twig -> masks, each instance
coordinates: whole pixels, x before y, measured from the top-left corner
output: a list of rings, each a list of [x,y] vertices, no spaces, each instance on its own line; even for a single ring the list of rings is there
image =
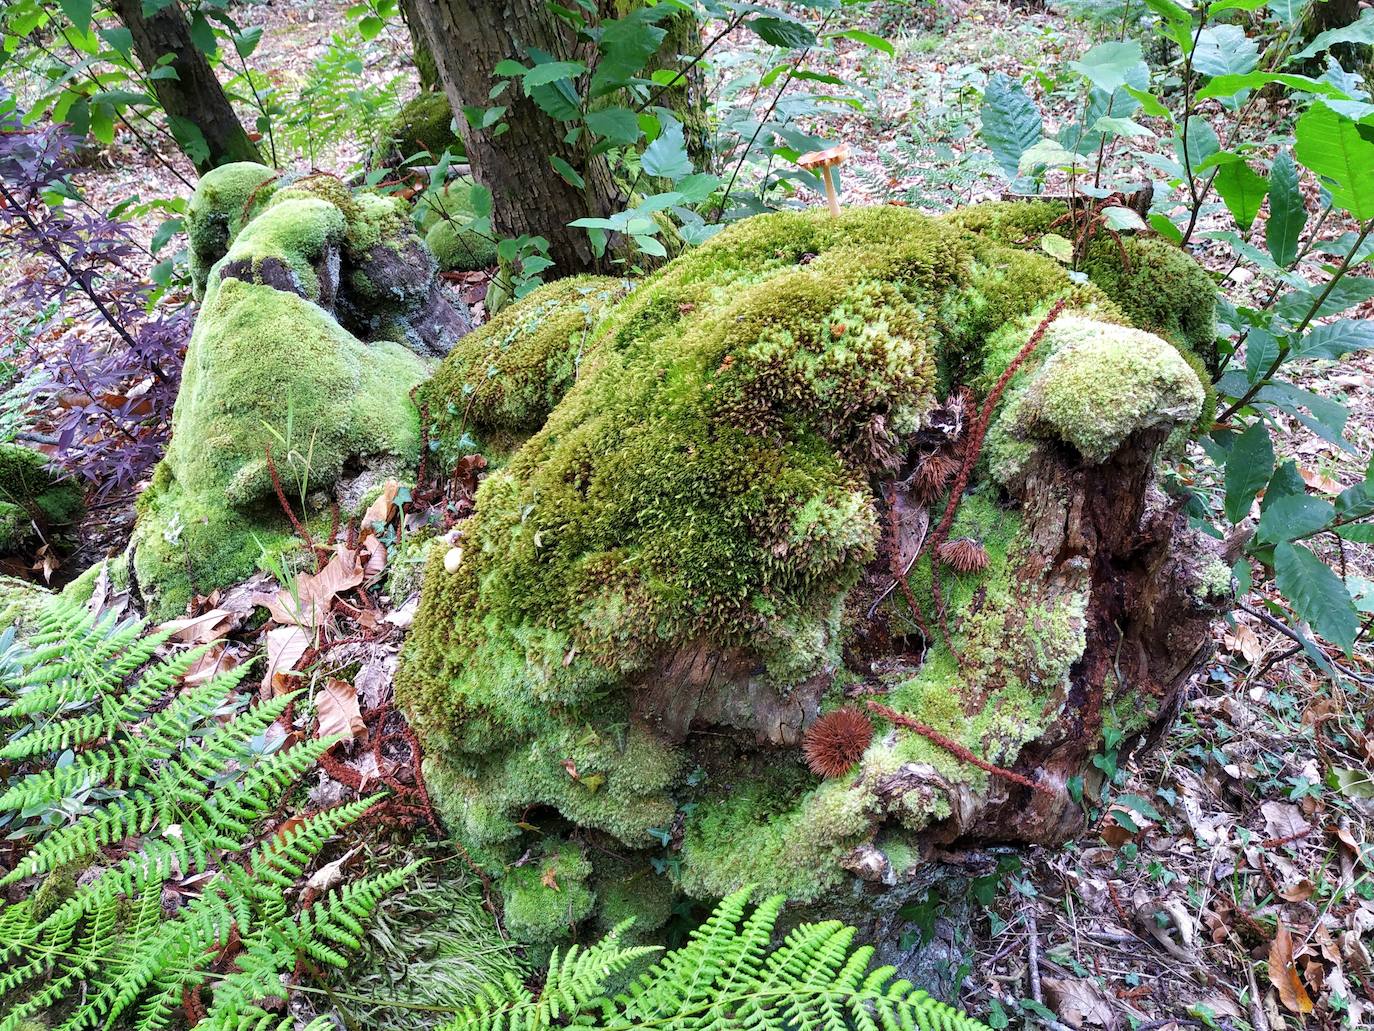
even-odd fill
[[[1025,922],[1028,934],[1028,967],[1031,996],[1036,1003],[1043,1005],[1043,995],[1039,965],[1040,961],[1038,935],[1038,926],[1035,916],[1028,910],[1025,915]]]
[[[1038,792],[1054,797],[1058,794],[1054,789],[1036,782],[1017,772],[997,766],[977,756],[964,746],[929,726],[911,717],[870,699],[866,704],[871,711],[896,725],[918,733],[962,761],[975,766],[989,773]]]

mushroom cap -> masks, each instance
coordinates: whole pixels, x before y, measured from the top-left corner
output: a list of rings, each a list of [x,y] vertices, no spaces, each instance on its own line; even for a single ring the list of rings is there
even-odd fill
[[[847,143],[843,143],[824,150],[809,152],[800,156],[797,160],[799,166],[806,169],[836,165],[843,163],[849,156],[849,147]]]

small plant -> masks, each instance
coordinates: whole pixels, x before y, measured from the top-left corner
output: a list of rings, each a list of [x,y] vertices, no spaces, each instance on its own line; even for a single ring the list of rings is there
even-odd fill
[[[5,684],[13,686],[0,720],[15,728],[0,756],[23,772],[0,782],[0,813],[27,851],[0,879],[0,888],[35,879],[38,887],[17,902],[0,901],[0,1030],[11,1031],[35,1016],[60,1014],[72,1028],[126,1021],[140,1031],[163,1028],[178,1007],[211,1028],[292,1026],[291,1020],[263,1009],[266,999],[287,1000],[289,979],[302,961],[345,966],[342,950],[359,947],[362,920],[412,873],[413,864],[346,884],[297,909],[287,901],[327,841],[374,805],[375,795],[283,823],[264,837],[257,828],[277,810],[280,798],[336,741],[322,738],[286,748],[268,732],[294,699],[286,694],[243,710],[237,688],[250,664],[177,692],[205,648],[194,648],[153,660],[169,633],[147,633],[144,624],[95,614],[60,596],[41,605],[35,633],[22,645],[11,643],[4,658]],[[164,896],[178,900],[168,914]]]
[[[770,897],[748,912],[749,888],[726,897],[683,947],[668,952],[615,996],[607,996],[610,985],[659,950],[651,946],[625,947],[619,943],[628,921],[587,949],[573,946],[551,958],[544,982],[537,995],[515,977],[483,989],[477,1000],[441,1031],[515,1031],[547,1027],[556,1022],[621,1029],[653,1028],[665,1031],[690,1028],[779,1030],[805,1027],[841,1031],[852,1028],[908,1028],[923,1031],[986,1031],[985,1025],[901,980],[893,981],[893,967],[870,968],[871,946],[853,947],[854,929],[836,921],[799,925],[775,948],[772,935],[785,901],[781,896]]]

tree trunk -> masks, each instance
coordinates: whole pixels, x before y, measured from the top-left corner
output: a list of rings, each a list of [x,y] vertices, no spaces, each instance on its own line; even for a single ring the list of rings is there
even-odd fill
[[[492,74],[497,63],[508,58],[524,62],[529,48],[541,49],[559,60],[572,58],[577,42],[549,14],[539,0],[507,0],[486,3],[475,0],[415,0],[415,7],[434,56],[437,71],[454,111],[475,179],[493,193],[493,229],[501,237],[541,236],[546,239],[559,276],[611,269],[612,249],[598,257],[585,230],[568,224],[584,216],[605,217],[623,208],[625,199],[604,156],[591,154],[582,140],[570,144],[564,139],[569,127],[540,110],[516,83],[494,101],[490,97],[491,88],[501,80]],[[506,131],[473,127],[464,115],[464,107],[487,108],[495,103],[508,107],[501,121]],[[550,163],[555,156],[565,161],[585,182],[580,188],[566,181]]]
[[[431,91],[441,89],[434,55],[422,28],[421,15],[418,9],[419,0],[401,0],[400,7],[412,44],[412,59],[417,71],[422,91]]]
[[[153,85],[159,102],[173,123],[174,134],[201,174],[219,165],[239,161],[262,161],[259,152],[239,121],[206,57],[192,42],[189,24],[179,3],[173,2],[149,16],[144,15],[143,0],[114,0],[114,10],[132,35],[133,47],[145,69],[151,73],[164,55],[174,55],[170,64],[177,76],[153,79]],[[195,127],[203,138],[208,152],[197,159],[187,147],[177,122]]]

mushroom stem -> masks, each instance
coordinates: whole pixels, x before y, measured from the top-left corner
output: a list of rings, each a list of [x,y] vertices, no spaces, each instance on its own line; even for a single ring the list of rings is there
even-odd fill
[[[840,208],[838,192],[835,186],[833,168],[829,165],[825,165],[822,170],[830,214],[834,217],[840,216]]]

